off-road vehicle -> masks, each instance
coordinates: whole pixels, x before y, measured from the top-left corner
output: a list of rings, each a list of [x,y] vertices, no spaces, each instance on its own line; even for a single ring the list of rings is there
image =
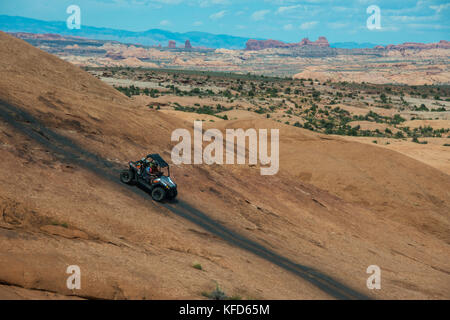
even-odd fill
[[[165,199],[174,199],[177,195],[177,186],[170,177],[170,166],[162,158],[159,154],[150,154],[143,158],[135,162],[131,161],[128,163],[129,167],[128,169],[124,170],[120,173],[120,180],[124,183],[131,185],[138,185],[147,189],[154,201],[162,201]],[[167,169],[167,175],[163,173],[162,169]]]

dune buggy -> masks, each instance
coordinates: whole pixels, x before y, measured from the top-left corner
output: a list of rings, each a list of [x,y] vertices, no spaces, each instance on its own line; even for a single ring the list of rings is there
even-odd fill
[[[135,162],[130,161],[128,164],[129,168],[120,172],[120,180],[124,183],[131,185],[135,184],[145,188],[151,195],[154,200],[159,202],[165,199],[171,200],[177,197],[177,186],[170,177],[170,169],[168,164],[162,158],[159,154],[150,154],[143,158]],[[167,174],[162,173],[166,168],[167,170]]]

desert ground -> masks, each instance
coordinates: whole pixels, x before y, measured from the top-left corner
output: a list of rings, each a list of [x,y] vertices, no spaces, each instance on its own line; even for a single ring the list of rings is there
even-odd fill
[[[313,78],[291,79],[241,74],[233,75],[204,71],[133,68],[126,66],[77,66],[4,33],[0,32],[0,249],[0,299],[208,299],[218,287],[230,299],[450,299],[450,269],[450,146],[450,88],[446,85],[392,85],[325,81]],[[160,153],[168,162],[174,143],[170,138],[174,129],[185,128],[192,133],[194,120],[201,120],[205,129],[280,129],[280,170],[275,176],[261,176],[258,165],[172,165],[172,174],[178,185],[180,197],[173,203],[155,203],[145,191],[119,183],[119,172],[131,160],[136,160],[149,153]],[[382,269],[382,290],[368,290],[366,268],[376,264]],[[66,267],[77,264],[81,270],[81,290],[68,290]]]

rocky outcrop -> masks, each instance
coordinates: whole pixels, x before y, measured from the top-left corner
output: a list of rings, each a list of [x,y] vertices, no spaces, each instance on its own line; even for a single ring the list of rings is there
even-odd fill
[[[291,46],[290,44],[275,40],[257,40],[251,39],[247,41],[246,46],[246,50],[260,50],[270,48],[286,48]]]
[[[172,40],[171,39],[168,43],[168,48],[176,48],[176,42]]]
[[[442,40],[440,42],[436,43],[425,43],[407,42],[397,45],[388,45],[384,47],[382,46],[377,46],[373,49],[382,50],[417,50],[438,49],[450,49],[450,41]]]
[[[111,52],[109,50],[105,56],[107,58],[109,58],[113,60],[121,60],[126,58],[121,54],[123,53],[117,52]]]
[[[37,40],[58,41],[78,41],[95,42],[96,40],[89,39],[77,36],[62,35],[49,33],[45,34],[39,34],[23,32],[12,32],[8,34],[10,34],[15,37],[24,40]]]
[[[10,33],[14,36],[20,39],[24,39],[24,40],[28,39],[32,39],[51,40],[61,40],[73,38],[75,37],[68,36],[64,37],[60,35],[56,34],[37,34],[22,32],[17,32],[15,33]]]
[[[246,46],[246,50],[260,50],[272,48],[288,48],[308,46],[317,47],[330,47],[328,40],[324,36],[319,37],[317,41],[311,41],[307,38],[302,39],[299,43],[286,43],[281,41],[269,39],[270,40],[257,40],[251,39],[247,41]]]
[[[313,42],[311,41],[307,38],[302,39],[300,43],[296,46],[313,46],[324,47],[328,47],[330,46],[328,40],[326,39],[327,38],[322,36],[318,38],[318,40]]]
[[[330,47],[330,45],[326,37],[322,36],[320,37],[319,37],[317,41],[313,42],[313,45],[321,47]]]

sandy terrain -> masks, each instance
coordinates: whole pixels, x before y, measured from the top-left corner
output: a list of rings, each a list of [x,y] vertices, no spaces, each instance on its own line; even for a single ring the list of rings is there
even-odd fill
[[[360,126],[361,130],[377,130],[377,129],[382,132],[384,132],[387,128],[391,130],[394,134],[395,133],[400,130],[388,125],[383,123],[377,123],[366,121],[352,121],[348,123],[351,127]]]
[[[198,121],[198,120],[203,121],[222,121],[224,120],[215,116],[204,114],[198,114],[180,111],[172,110],[161,110],[160,112],[176,118],[182,119],[189,122]]]
[[[393,83],[400,84],[417,85],[443,83],[447,84],[450,83],[450,73],[448,65],[443,65],[435,64],[431,66],[422,65],[422,63],[418,66],[407,63],[401,64],[396,64],[395,61],[386,65],[377,63],[375,59],[364,65],[363,61],[368,62],[363,58],[355,56],[355,60],[361,63],[356,65],[344,64],[336,64],[332,67],[326,64],[320,64],[316,66],[307,67],[301,72],[294,75],[294,78],[309,78],[318,79],[321,81],[325,81],[329,80],[338,81],[365,82],[378,84]],[[442,58],[449,55],[444,50],[439,52]],[[413,56],[417,61],[426,58],[423,56]]]
[[[408,126],[412,128],[425,127],[429,126],[433,128],[434,129],[443,129],[450,128],[450,120],[415,120],[413,121],[406,121],[402,123],[402,126]]]
[[[450,176],[450,147],[443,145],[446,144],[450,144],[450,138],[425,138],[419,140],[427,141],[427,144],[419,144],[412,142],[409,138],[408,140],[384,138],[364,137],[345,137],[345,139],[374,145],[373,141],[377,141],[376,145],[385,148],[399,152],[412,158],[420,161],[435,168],[440,170]]]

